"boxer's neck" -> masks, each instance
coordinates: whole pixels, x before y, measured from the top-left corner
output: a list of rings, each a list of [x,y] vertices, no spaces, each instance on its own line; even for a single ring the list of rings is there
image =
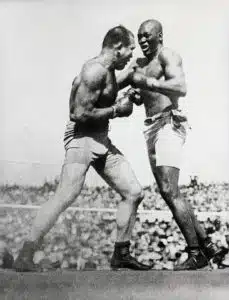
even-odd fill
[[[114,52],[113,49],[103,49],[100,54],[98,58],[101,64],[103,64],[105,68],[112,70],[114,70],[115,63],[116,61],[116,57]]]

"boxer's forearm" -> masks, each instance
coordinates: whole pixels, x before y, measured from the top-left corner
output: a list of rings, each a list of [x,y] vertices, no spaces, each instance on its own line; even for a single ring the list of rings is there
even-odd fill
[[[186,87],[185,83],[182,79],[178,79],[176,78],[163,81],[162,80],[158,80],[152,77],[148,77],[143,74],[139,73],[135,73],[132,77],[132,81],[135,86],[142,89],[146,89],[151,91],[154,92],[158,92],[167,96],[170,97],[170,96],[183,97],[186,95]]]
[[[84,111],[80,113],[76,111],[75,112],[70,114],[70,120],[81,123],[85,123],[91,121],[97,121],[106,120],[110,119],[114,117],[114,109],[113,107],[110,107],[106,108],[94,108],[90,110]]]
[[[146,83],[149,88],[151,87],[154,90],[152,91],[158,92],[169,97],[173,96],[178,97],[183,97],[185,96],[187,92],[185,83],[181,80],[176,79],[176,78],[163,81],[162,80],[158,80],[154,78],[147,78]]]
[[[131,84],[131,78],[133,71],[133,69],[128,69],[126,70],[121,72],[117,77],[117,81],[118,89],[121,90],[125,88],[126,87]]]

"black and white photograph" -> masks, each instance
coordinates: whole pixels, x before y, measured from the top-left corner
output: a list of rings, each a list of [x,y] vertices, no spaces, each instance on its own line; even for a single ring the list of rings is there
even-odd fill
[[[0,299],[9,300],[152,300],[227,299],[229,294],[229,2],[225,0],[125,0],[56,0],[0,0],[0,246]]]

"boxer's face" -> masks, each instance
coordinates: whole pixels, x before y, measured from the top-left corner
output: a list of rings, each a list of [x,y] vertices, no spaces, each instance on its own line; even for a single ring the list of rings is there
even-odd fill
[[[141,48],[145,56],[149,55],[153,52],[154,52],[157,47],[158,43],[159,43],[160,35],[157,30],[152,24],[148,23],[149,24],[144,24],[141,26],[140,27],[138,33],[138,41]]]
[[[133,55],[133,51],[135,48],[135,42],[133,37],[131,35],[130,40],[130,44],[126,46],[122,45],[118,52],[118,55],[115,68],[118,70],[120,70],[124,69],[128,62],[129,62]]]

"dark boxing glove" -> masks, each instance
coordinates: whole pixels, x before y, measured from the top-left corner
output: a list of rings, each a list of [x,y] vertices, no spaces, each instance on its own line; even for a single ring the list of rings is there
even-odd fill
[[[141,89],[135,88],[130,88],[123,94],[129,98],[129,100],[138,106],[139,106],[143,103],[141,99],[140,90]]]
[[[118,117],[127,117],[132,114],[133,109],[133,105],[132,101],[130,101],[128,96],[124,96],[116,101],[116,103],[112,106],[114,111],[113,118]]]

